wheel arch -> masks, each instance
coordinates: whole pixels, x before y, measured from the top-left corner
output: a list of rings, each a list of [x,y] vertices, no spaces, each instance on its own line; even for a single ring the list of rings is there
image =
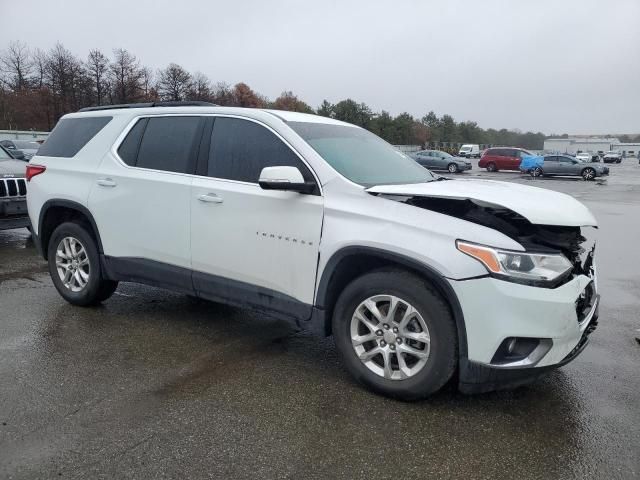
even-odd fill
[[[449,307],[454,320],[458,339],[458,358],[467,358],[467,340],[463,312],[454,290],[442,274],[430,266],[404,255],[372,247],[353,246],[344,248],[334,253],[323,269],[317,289],[314,309],[316,326],[326,335],[330,335],[333,309],[339,295],[348,283],[362,274],[382,267],[395,266],[413,272],[431,283],[436,290],[442,297]]]
[[[103,249],[101,240],[97,226],[92,214],[86,207],[74,201],[59,199],[53,199],[46,202],[41,209],[38,222],[38,228],[37,245],[46,261],[48,254],[48,245],[51,235],[57,226],[66,221],[78,221],[88,227],[89,232],[96,241],[99,255],[103,253]]]

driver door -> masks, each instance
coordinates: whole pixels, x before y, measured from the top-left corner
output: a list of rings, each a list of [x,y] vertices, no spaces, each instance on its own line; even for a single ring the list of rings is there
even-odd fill
[[[198,174],[192,183],[191,218],[193,283],[198,295],[208,299],[250,304],[259,309],[267,309],[298,318],[310,315],[313,301],[323,212],[323,196],[311,171],[298,155],[274,132],[266,126],[248,119],[218,116],[210,119],[209,133],[204,136],[198,161]],[[290,191],[264,190],[257,184],[262,168],[271,166],[296,166],[306,180],[317,184],[313,194],[302,194]]]

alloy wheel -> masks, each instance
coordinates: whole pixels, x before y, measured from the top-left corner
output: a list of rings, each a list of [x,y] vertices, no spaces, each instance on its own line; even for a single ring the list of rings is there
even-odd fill
[[[88,256],[85,247],[77,238],[71,237],[64,237],[59,243],[56,249],[55,261],[57,272],[62,283],[65,287],[73,292],[79,292],[83,290],[89,281],[90,275],[90,265]]]
[[[376,295],[368,298],[358,305],[352,317],[350,325],[351,342],[357,356],[367,368],[379,376],[392,380],[403,380],[414,376],[423,369],[429,359],[431,342],[428,328],[421,314],[407,301],[392,295]]]

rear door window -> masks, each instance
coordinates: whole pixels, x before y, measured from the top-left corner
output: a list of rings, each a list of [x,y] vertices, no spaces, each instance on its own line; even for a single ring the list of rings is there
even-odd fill
[[[263,126],[251,121],[237,118],[221,117],[215,118],[209,150],[209,156],[207,170],[207,176],[216,178],[233,180],[254,183],[258,183],[259,177],[263,168],[273,166],[292,166],[298,168],[306,182],[316,182],[310,170],[290,148],[272,132]]]
[[[37,156],[62,157],[73,157],[106,125],[110,122],[113,117],[109,116],[101,116],[98,117],[65,118],[61,119],[38,151]]]
[[[141,140],[137,156],[136,167],[179,173],[193,173],[195,166],[195,146],[199,142],[202,130],[203,118],[195,116],[169,116],[167,117],[150,117]],[[127,149],[134,148],[128,144]]]

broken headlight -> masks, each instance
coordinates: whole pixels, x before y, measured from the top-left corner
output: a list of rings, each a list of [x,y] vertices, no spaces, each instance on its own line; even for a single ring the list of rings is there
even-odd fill
[[[512,282],[536,285],[547,285],[554,284],[569,273],[573,267],[570,261],[560,253],[540,253],[509,251],[461,241],[457,241],[456,245],[459,250],[481,262],[493,276]]]

